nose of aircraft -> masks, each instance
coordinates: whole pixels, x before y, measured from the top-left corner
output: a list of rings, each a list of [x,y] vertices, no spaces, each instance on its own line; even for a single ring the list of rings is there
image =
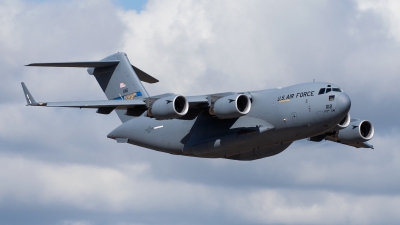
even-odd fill
[[[341,93],[336,96],[336,102],[338,110],[339,110],[346,113],[350,110],[351,105],[351,101],[349,97],[346,93]]]

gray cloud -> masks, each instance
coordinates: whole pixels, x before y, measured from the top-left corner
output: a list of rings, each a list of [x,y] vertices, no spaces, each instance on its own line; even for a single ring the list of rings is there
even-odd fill
[[[343,224],[395,224],[399,219],[399,154],[396,140],[399,135],[397,111],[398,55],[399,38],[397,13],[392,1],[377,3],[366,1],[349,2],[275,1],[156,1],[149,1],[141,12],[120,9],[108,1],[74,1],[46,2],[0,1],[0,48],[2,52],[0,63],[3,73],[0,85],[0,224],[202,224],[206,223],[219,224]],[[315,143],[304,141],[297,142],[277,156],[251,162],[239,162],[220,159],[203,159],[174,156],[138,147],[121,144],[106,138],[107,134],[120,123],[116,115],[97,115],[94,110],[62,109],[45,109],[25,106],[19,82],[25,81],[36,99],[48,101],[105,99],[97,83],[82,69],[25,68],[21,66],[31,62],[95,60],[118,51],[126,51],[132,63],[161,80],[160,84],[146,85],[151,94],[174,92],[189,95],[236,90],[250,90],[289,85],[313,80],[333,82],[342,87],[352,98],[352,116],[370,119],[376,127],[376,137],[371,141],[376,150],[355,149],[328,142]]]

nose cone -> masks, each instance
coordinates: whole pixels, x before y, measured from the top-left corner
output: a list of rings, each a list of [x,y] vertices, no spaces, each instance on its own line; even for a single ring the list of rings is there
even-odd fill
[[[341,93],[337,95],[336,98],[337,109],[341,111],[341,112],[345,112],[345,113],[349,112],[351,105],[351,101],[349,97],[346,93]]]

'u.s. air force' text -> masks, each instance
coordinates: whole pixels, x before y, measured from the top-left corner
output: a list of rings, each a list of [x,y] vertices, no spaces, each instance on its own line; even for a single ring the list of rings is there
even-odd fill
[[[287,100],[289,99],[296,98],[307,97],[314,96],[314,92],[316,91],[308,91],[306,92],[300,92],[295,94],[297,95],[293,94],[283,95],[278,97],[277,101]]]

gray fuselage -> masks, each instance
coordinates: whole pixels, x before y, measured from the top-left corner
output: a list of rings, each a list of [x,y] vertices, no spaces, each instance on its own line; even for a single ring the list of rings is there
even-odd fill
[[[172,154],[210,158],[228,158],[242,160],[251,160],[277,154],[285,149],[294,141],[318,135],[332,130],[349,112],[351,104],[350,98],[334,84],[321,82],[312,82],[281,88],[269,89],[257,91],[243,92],[251,98],[251,110],[247,115],[232,119],[221,119],[210,115],[207,109],[203,110],[193,119],[181,119],[159,120],[145,116],[136,117],[124,123],[111,132],[107,137],[115,139],[122,138],[128,139],[128,143]],[[330,93],[319,94],[320,88],[330,88]],[[257,127],[265,128],[263,132],[257,131]]]

